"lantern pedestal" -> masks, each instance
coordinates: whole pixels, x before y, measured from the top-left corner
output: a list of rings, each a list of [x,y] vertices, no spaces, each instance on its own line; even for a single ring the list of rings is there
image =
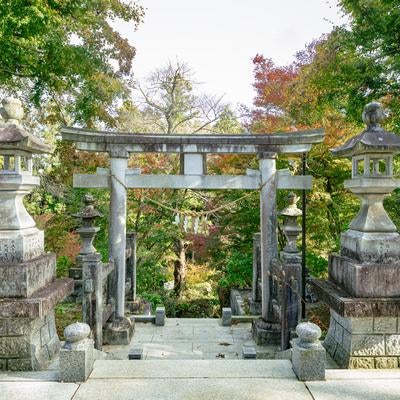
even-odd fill
[[[393,263],[360,263],[352,259],[338,255],[331,255],[329,261],[329,280],[339,285],[350,295],[356,297],[400,297],[400,282],[398,278],[400,267],[400,261]]]
[[[330,308],[330,320],[329,329],[323,344],[327,351],[340,368],[356,369],[361,368],[367,369],[398,368],[400,364],[400,336],[397,326],[397,321],[400,317],[400,297],[383,297],[379,298],[367,297],[362,298],[352,296],[331,281],[312,280],[313,289],[320,300],[326,303]]]

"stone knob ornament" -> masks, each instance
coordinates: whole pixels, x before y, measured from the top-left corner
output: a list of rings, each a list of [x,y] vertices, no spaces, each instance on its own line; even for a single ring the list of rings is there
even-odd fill
[[[21,101],[19,99],[11,97],[8,97],[4,98],[2,103],[3,107],[1,109],[1,115],[6,122],[10,123],[14,123],[18,124],[20,120],[24,117],[24,112]]]
[[[309,322],[304,322],[299,324],[298,324],[296,328],[296,332],[300,340],[299,345],[304,348],[310,348],[314,346],[319,344],[319,339],[322,333],[320,328],[316,324]]]
[[[367,127],[378,127],[380,122],[384,119],[384,112],[383,112],[381,103],[377,102],[371,102],[365,106],[362,114],[362,118]]]
[[[66,327],[64,331],[64,336],[67,343],[75,343],[83,340],[87,338],[90,334],[90,328],[88,324],[79,322],[76,322]]]

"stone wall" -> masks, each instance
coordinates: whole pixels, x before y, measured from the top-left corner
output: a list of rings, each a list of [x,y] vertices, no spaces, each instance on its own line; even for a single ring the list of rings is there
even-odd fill
[[[340,367],[355,368],[397,368],[400,364],[400,329],[399,318],[390,316],[380,317],[342,317],[331,308],[331,318],[328,333],[324,342],[324,347],[331,356]]]
[[[54,311],[50,311],[45,317],[33,319],[23,318],[8,318],[0,319],[0,370],[16,370],[20,371],[40,369],[51,361],[58,352],[60,347],[60,343],[56,332]]]

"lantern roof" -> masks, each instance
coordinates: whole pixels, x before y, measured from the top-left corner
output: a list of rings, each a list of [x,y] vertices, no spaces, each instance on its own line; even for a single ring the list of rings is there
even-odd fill
[[[17,150],[32,153],[52,153],[52,146],[45,144],[38,138],[25,131],[25,129],[20,125],[20,121],[23,117],[24,113],[20,99],[8,97],[3,100],[0,110],[0,150],[17,151]]]
[[[21,150],[30,153],[40,154],[52,152],[52,146],[44,143],[39,139],[30,134],[23,129],[19,126],[13,124],[11,125],[7,124],[0,127],[0,150]]]
[[[385,130],[380,126],[380,122],[384,117],[381,104],[377,102],[373,102],[366,105],[363,112],[362,117],[367,126],[367,128],[361,133],[351,138],[341,146],[331,150],[333,154],[342,157],[351,157],[357,155],[368,153],[387,153],[396,154],[400,152],[400,137],[394,133]]]

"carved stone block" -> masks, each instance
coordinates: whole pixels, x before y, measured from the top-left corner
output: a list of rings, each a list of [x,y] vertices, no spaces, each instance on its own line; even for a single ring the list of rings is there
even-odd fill
[[[400,297],[400,282],[397,278],[400,270],[400,261],[394,263],[386,264],[370,263],[362,264],[343,256],[335,255],[330,256],[329,271],[329,279],[340,286],[352,296],[357,297]]]
[[[35,227],[22,230],[0,230],[0,264],[20,263],[41,256],[44,252],[44,233]]]
[[[36,291],[42,288],[47,284],[51,282],[55,279],[56,271],[56,265],[55,254],[51,253],[48,253],[34,259],[22,263],[4,264],[0,264],[0,297],[6,298],[25,297],[29,297]]]

